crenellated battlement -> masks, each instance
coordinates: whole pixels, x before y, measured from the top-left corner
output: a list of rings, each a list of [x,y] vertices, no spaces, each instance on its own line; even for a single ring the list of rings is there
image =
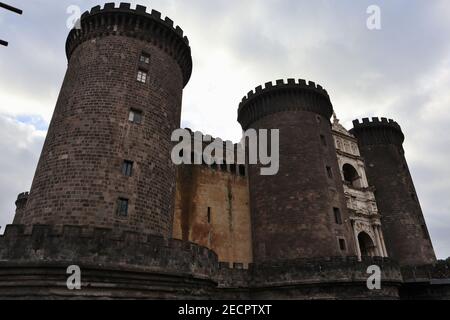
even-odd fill
[[[394,261],[388,258],[376,257],[364,257],[360,262],[356,256],[338,256],[334,257],[312,258],[268,262],[259,264],[249,264],[248,269],[244,268],[243,264],[234,264],[231,266],[227,263],[219,263],[218,277],[219,287],[226,288],[243,288],[247,287],[254,288],[275,286],[279,287],[296,285],[300,286],[305,285],[318,284],[327,282],[340,283],[366,283],[368,275],[367,272],[369,266],[375,265],[380,267],[384,284],[391,283],[398,286],[402,281],[402,276],[399,265]]]
[[[377,257],[364,257],[361,262],[355,257],[328,257],[313,259],[300,259],[270,262],[258,264],[249,264],[247,268],[243,263],[230,263],[219,262],[216,253],[205,247],[189,242],[133,232],[121,232],[110,229],[94,228],[68,225],[57,227],[45,225],[36,225],[29,227],[22,225],[7,225],[4,234],[0,236],[0,260],[37,262],[62,263],[95,265],[99,263],[113,265],[118,264],[130,267],[160,267],[169,272],[194,272],[213,278],[229,273],[237,274],[241,279],[248,276],[257,277],[270,270],[270,274],[281,276],[286,273],[297,273],[298,280],[305,279],[316,273],[330,272],[330,277],[337,268],[347,268],[351,270],[366,271],[368,266],[372,265],[385,266],[390,269],[399,270],[397,264],[392,259]]]
[[[217,256],[213,251],[195,244],[156,236],[130,232],[119,232],[114,230],[72,226],[51,227],[44,225],[36,225],[29,229],[22,225],[9,225],[0,240],[0,275],[8,276],[7,280],[25,288],[44,280],[41,285],[50,286],[64,296],[73,297],[74,293],[67,290],[65,286],[67,266],[78,265],[83,273],[83,290],[79,291],[83,297],[96,296],[120,297],[125,292],[142,298],[161,297],[160,289],[169,297],[173,298],[201,296],[205,297],[215,293],[219,297],[258,297],[261,288],[271,294],[274,287],[286,287],[302,290],[311,284],[359,286],[367,281],[367,266],[377,265],[381,268],[384,285],[399,285],[402,281],[400,270],[394,261],[381,258],[368,258],[360,262],[354,257],[334,257],[318,259],[299,259],[291,261],[276,261],[272,263],[252,264],[247,268],[242,263],[235,263],[231,266],[227,263],[219,263]],[[9,290],[0,282],[0,296]],[[102,285],[105,281],[115,284],[108,290]],[[124,285],[123,279],[129,281]]]
[[[56,237],[62,240],[66,238],[102,239],[104,241],[114,241],[156,245],[173,249],[186,250],[193,250],[203,255],[207,255],[212,254],[216,260],[217,258],[214,253],[207,248],[196,244],[175,239],[168,239],[161,236],[127,231],[120,231],[112,229],[90,227],[86,226],[77,226],[67,225],[61,226],[39,225],[34,225],[29,227],[24,225],[7,225],[4,234],[0,236],[0,246],[3,241],[8,241],[15,237],[34,238],[39,237],[43,235],[51,237]]]
[[[332,266],[342,266],[352,264],[357,264],[363,267],[367,265],[379,265],[377,266],[390,265],[399,267],[395,261],[387,257],[367,256],[363,256],[360,261],[357,256],[336,256],[334,257],[306,258],[301,258],[290,260],[284,260],[267,262],[256,264],[251,262],[247,267],[242,263],[237,263],[219,262],[218,267],[224,270],[254,270],[258,268],[288,268],[293,266],[300,267],[311,267],[321,269]]]
[[[118,7],[116,7],[115,3],[105,3],[103,8],[99,5],[94,7],[89,11],[84,12],[81,17],[83,19],[87,18],[90,15],[97,14],[103,12],[133,12],[133,13],[149,15],[156,20],[158,20],[162,23],[171,28],[182,38],[183,38],[187,45],[189,43],[188,38],[183,36],[183,31],[178,25],[175,28],[174,21],[167,17],[166,16],[163,20],[160,12],[153,10],[149,13],[147,11],[147,7],[140,5],[136,5],[135,9],[132,9],[130,3],[120,3]]]
[[[26,199],[29,197],[29,192],[22,192],[24,193],[20,193],[17,198],[17,200]]]
[[[291,88],[312,90],[313,91],[323,95],[329,97],[328,93],[322,86],[311,81],[307,81],[303,79],[289,79],[285,80],[283,79],[279,79],[273,85],[273,82],[269,82],[265,83],[264,88],[263,86],[259,86],[254,89],[247,94],[242,100],[239,106],[240,111],[241,107],[251,99],[256,98],[260,94],[266,93],[272,90],[287,89]]]
[[[175,26],[173,20],[167,17],[163,19],[160,12],[153,10],[149,13],[145,6],[138,5],[133,10],[130,3],[121,3],[118,7],[113,3],[106,3],[103,8],[100,6],[96,6],[82,14],[80,23],[81,29],[74,28],[69,34],[66,43],[66,53],[69,60],[73,52],[79,45],[85,41],[100,37],[112,35],[117,35],[131,37],[152,43],[160,48],[176,59],[182,69],[184,78],[184,85],[189,81],[192,71],[192,62],[191,51],[188,38],[185,36],[183,31],[179,26]]]
[[[375,117],[371,119],[367,118],[363,118],[361,123],[358,119],[353,121],[353,129],[350,130],[350,133],[354,135],[358,138],[358,142],[363,145],[389,144],[393,144],[401,146],[405,139],[405,137],[399,124],[391,119]]]
[[[365,256],[361,258],[363,260],[359,261],[357,256],[337,256],[333,257],[307,258],[302,258],[291,260],[277,261],[261,263],[257,265],[253,264],[249,264],[249,269],[253,269],[256,267],[278,267],[282,268],[295,266],[299,266],[312,267],[319,268],[327,266],[339,266],[351,264],[358,264],[362,266],[367,265],[378,265],[391,264],[397,266],[397,265],[392,259],[384,257],[375,257]]]
[[[15,219],[20,219],[22,213],[24,208],[25,208],[28,201],[29,196],[29,192],[24,192],[19,194],[16,201],[15,200],[16,210],[16,215]]]
[[[255,286],[279,285],[288,281],[291,284],[306,284],[321,283],[325,279],[334,283],[356,282],[365,283],[367,280],[367,271],[369,266],[375,265],[380,267],[382,274],[383,283],[395,283],[400,284],[402,281],[402,276],[398,264],[390,259],[378,257],[364,257],[362,261],[358,261],[358,257],[348,257],[328,257],[317,259],[302,259],[287,261],[278,261],[271,263],[266,263],[250,266],[253,284]]]
[[[130,232],[121,232],[116,230],[75,226],[67,226],[54,227],[46,225],[36,225],[29,227],[22,225],[7,225],[4,235],[0,236],[0,260],[7,261],[25,261],[30,262],[67,264],[84,265],[96,265],[100,264],[114,266],[120,265],[124,267],[137,268],[153,268],[165,273],[179,273],[184,274],[189,273],[201,277],[212,277],[217,267],[217,255],[207,248],[188,242],[172,239],[168,239],[155,235]]]
[[[20,206],[20,204],[22,204],[26,203],[29,197],[29,192],[22,192],[24,193],[20,193],[17,197],[16,203],[15,201],[16,206]]]
[[[285,80],[278,80],[274,83],[268,81],[264,86],[259,86],[254,90],[251,91],[244,97],[239,105],[238,114],[238,120],[245,130],[254,121],[266,115],[281,111],[294,110],[303,110],[317,113],[329,119],[334,111],[327,91],[320,85],[314,82],[301,79],[297,80],[292,78]]]
[[[223,147],[224,154],[223,155],[222,164],[215,163],[211,165],[206,164],[202,154],[197,154],[191,142],[191,164],[195,164],[195,157],[201,157],[202,165],[216,171],[227,172],[237,176],[246,177],[246,168],[245,164],[238,164],[236,160],[239,152],[243,152],[239,144],[233,143],[230,141],[225,141],[220,138],[215,138],[204,134],[200,132],[195,132],[189,128],[185,128],[191,135],[192,142],[195,138],[202,141],[202,148],[201,152],[203,152],[206,147],[211,144],[221,142]],[[231,151],[235,160],[228,164],[226,154]],[[206,139],[207,136],[211,137],[211,139]]]
[[[427,281],[441,279],[450,279],[450,260],[446,261],[441,259],[434,264],[418,266],[410,266],[402,267],[402,273],[405,281],[408,282]]]
[[[391,119],[374,117],[370,119],[368,118],[363,118],[361,123],[360,120],[355,120],[353,121],[353,125],[355,129],[357,128],[378,127],[382,126],[386,127],[390,127],[395,129],[401,131],[401,128],[399,124],[393,120]]]

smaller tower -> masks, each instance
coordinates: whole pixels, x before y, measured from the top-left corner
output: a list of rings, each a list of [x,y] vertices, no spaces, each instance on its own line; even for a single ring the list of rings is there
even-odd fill
[[[419,265],[432,263],[436,261],[435,255],[420,205],[410,172],[406,161],[403,147],[404,135],[399,125],[393,120],[373,118],[372,122],[366,117],[361,124],[357,119],[353,123],[354,127],[351,131],[357,138],[361,153],[367,163],[367,172],[369,183],[375,187],[375,194],[380,212],[382,216],[382,228],[386,243],[388,255],[403,265]]]
[[[303,258],[312,258],[356,255],[350,222],[347,212],[346,203],[335,150],[333,142],[330,120],[333,109],[328,93],[321,86],[311,82],[307,83],[303,80],[288,79],[288,81],[278,80],[275,85],[270,82],[258,87],[244,98],[239,108],[239,122],[244,130],[279,129],[279,172],[272,176],[263,176],[260,171],[261,165],[250,165],[248,170],[253,244],[253,257],[255,263]]]
[[[15,224],[19,224],[21,223],[21,219],[23,214],[28,200],[29,194],[28,192],[24,192],[24,193],[19,194],[15,203],[16,207],[15,217],[14,218],[13,223]]]

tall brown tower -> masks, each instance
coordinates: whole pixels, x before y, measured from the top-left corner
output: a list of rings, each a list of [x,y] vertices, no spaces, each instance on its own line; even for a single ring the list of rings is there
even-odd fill
[[[171,236],[174,203],[175,181],[175,168],[170,158],[172,144],[170,135],[180,124],[182,92],[190,77],[192,69],[191,50],[182,30],[169,19],[162,20],[159,12],[146,13],[146,8],[138,5],[135,9],[131,9],[129,4],[122,3],[118,9],[111,2],[102,8],[98,6],[83,14],[81,20],[81,30],[72,30],[67,38],[66,48],[68,67],[33,182],[27,205],[20,222],[27,225],[41,224],[58,225],[85,225]]]
[[[249,178],[254,262],[258,263],[273,260],[286,260],[290,259],[356,255],[338,164],[332,136],[330,120],[333,110],[328,94],[321,86],[317,86],[312,82],[307,83],[303,80],[289,79],[286,84],[283,80],[278,80],[275,86],[268,82],[264,88],[258,87],[244,98],[239,108],[239,121],[243,129],[280,129],[280,171],[274,176],[261,176],[260,165],[249,165]]]
[[[366,160],[368,180],[376,189],[376,197],[379,210],[382,216],[382,227],[385,238],[389,256],[403,265],[421,265],[435,262],[436,258],[418,198],[405,156],[403,145],[405,138],[399,125],[392,120],[375,118],[371,121],[366,117],[361,124],[357,119],[353,123],[354,127],[352,133],[357,137],[361,153]]]

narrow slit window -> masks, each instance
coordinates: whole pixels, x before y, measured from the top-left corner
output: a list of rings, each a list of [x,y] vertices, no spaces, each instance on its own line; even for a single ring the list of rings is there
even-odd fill
[[[341,213],[339,208],[333,208],[334,215],[335,221],[336,224],[341,225],[342,223],[342,218]]]
[[[211,222],[211,207],[208,207],[207,212],[207,220],[210,225]]]
[[[129,200],[124,198],[119,198],[118,200],[117,211],[117,215],[120,217],[126,217],[128,216]]]
[[[129,113],[129,121],[133,123],[138,124],[142,123],[142,111],[137,110],[133,109],[131,109]]]
[[[133,166],[134,163],[131,161],[126,160],[126,161],[123,162],[122,169],[122,174],[127,177],[131,177],[132,176]]]
[[[147,82],[148,72],[142,69],[139,69],[138,72],[137,77],[137,81],[142,83],[146,83]]]
[[[346,251],[346,244],[345,239],[339,239],[339,246],[341,251]]]
[[[333,172],[331,167],[328,166],[326,167],[328,178],[332,179],[333,177]]]
[[[323,146],[327,146],[327,144],[326,139],[324,135],[320,135],[320,139]]]

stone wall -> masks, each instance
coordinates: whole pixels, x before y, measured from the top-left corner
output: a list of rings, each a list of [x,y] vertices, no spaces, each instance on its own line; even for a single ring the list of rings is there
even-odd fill
[[[248,270],[243,269],[242,265],[236,264],[231,267],[226,264],[220,264],[217,279],[219,285],[220,297],[230,299],[237,299],[276,300],[280,299],[293,300],[309,300],[322,299],[326,300],[347,299],[391,299],[396,300],[400,299],[399,290],[402,284],[402,277],[399,266],[392,260],[385,258],[375,258],[365,257],[361,263],[356,257],[329,257],[314,259],[300,259],[259,264],[250,264]],[[368,267],[374,265],[380,266],[382,283],[381,290],[369,290],[367,286],[367,280],[369,276],[367,272]]]
[[[174,238],[193,242],[211,249],[217,253],[220,261],[232,263],[237,262],[247,264],[252,263],[251,228],[247,177],[238,175],[234,172],[220,170],[220,167],[211,168],[204,165],[185,165],[178,167],[174,228]]]
[[[399,289],[403,280],[398,265],[392,260],[385,258],[378,258],[364,257],[362,262],[358,261],[357,257],[332,257],[328,258],[308,259],[300,259],[275,263],[268,263],[252,266],[252,294],[255,299],[323,299],[327,300],[344,299],[399,299]],[[368,266],[376,265],[380,267],[382,272],[381,276],[382,282],[381,290],[368,290],[367,285],[367,280],[369,276],[367,272]]]
[[[214,280],[218,264],[216,254],[206,248],[190,243],[140,233],[122,232],[116,230],[84,228],[73,226],[65,226],[61,231],[47,226],[34,226],[31,230],[19,225],[7,226],[4,236],[0,236],[0,298],[18,298],[22,299],[35,298],[45,299],[66,298],[75,299],[79,298],[102,299],[110,298],[171,299],[209,299],[218,285]],[[66,284],[67,276],[66,269],[74,264],[81,268],[81,276],[82,290],[68,290]]]
[[[402,267],[402,273],[404,281],[401,292],[403,299],[414,300],[421,300],[425,299],[434,300],[450,300],[450,258],[445,261],[439,261],[435,264],[410,267]]]
[[[300,259],[259,264],[250,264],[247,269],[243,264],[219,263],[216,254],[210,250],[192,243],[137,233],[67,226],[60,230],[47,226],[35,226],[31,229],[21,225],[7,226],[4,236],[0,236],[0,299],[7,299],[264,299],[429,299],[442,299],[450,297],[449,267],[448,263],[400,269],[397,263],[388,258],[364,258],[360,263],[356,257],[334,257],[315,259]],[[382,290],[369,290],[366,285],[368,277],[367,268],[375,264],[381,268]],[[67,268],[74,264],[81,268],[81,290],[68,290],[66,283],[68,277]]]

